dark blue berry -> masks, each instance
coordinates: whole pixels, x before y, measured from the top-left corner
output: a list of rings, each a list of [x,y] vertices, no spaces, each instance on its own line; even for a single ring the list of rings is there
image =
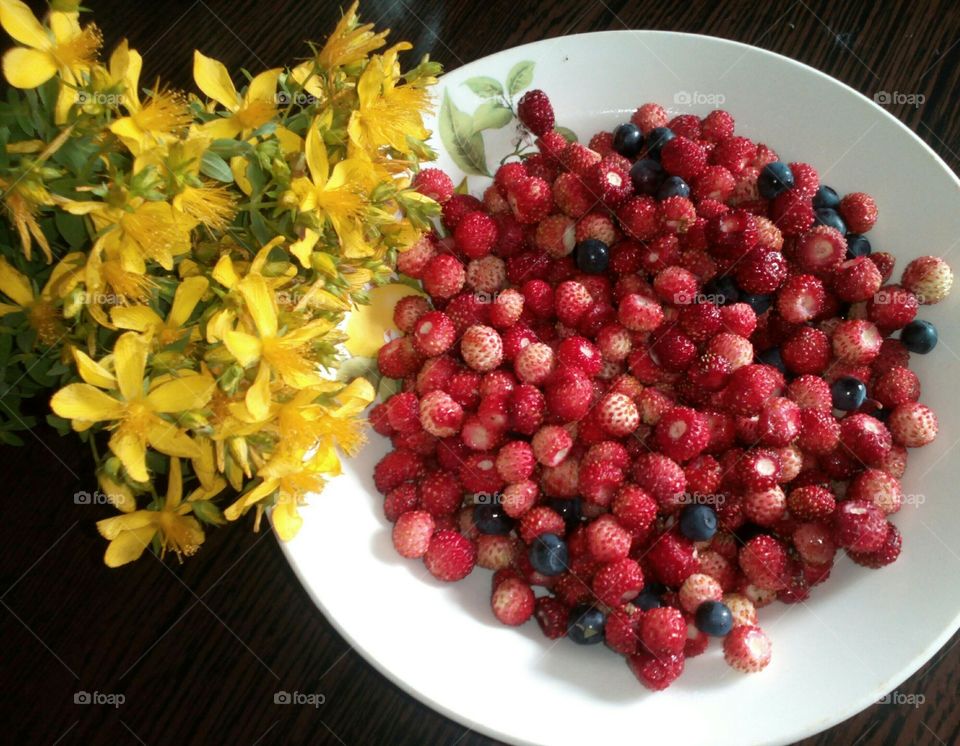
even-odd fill
[[[847,229],[845,223],[837,211],[830,208],[820,208],[815,210],[815,223],[818,225],[825,225],[838,230],[841,234],[845,234]]]
[[[863,404],[866,398],[866,386],[860,379],[850,376],[843,376],[834,381],[831,387],[832,402],[834,408],[844,411],[851,411],[859,409]]]
[[[613,141],[613,149],[618,153],[628,158],[634,158],[641,151],[643,144],[643,136],[640,129],[634,123],[628,122],[617,127],[614,132]]]
[[[581,604],[572,609],[568,618],[568,637],[574,642],[581,645],[591,645],[601,643],[604,638],[605,616],[602,611],[587,604]]]
[[[650,158],[646,158],[637,161],[631,168],[630,175],[635,191],[640,194],[653,195],[656,193],[665,176],[662,166],[655,160]]]
[[[749,305],[753,309],[757,316],[761,315],[764,312],[771,306],[773,299],[773,295],[747,294],[742,294],[738,300]]]
[[[658,593],[648,588],[644,588],[642,592],[630,602],[636,607],[645,611],[654,608],[659,608],[662,604]]]
[[[666,143],[675,138],[673,131],[666,127],[658,127],[651,130],[648,134],[646,140],[647,153],[650,157],[659,159],[661,149]]]
[[[529,559],[535,570],[540,573],[547,576],[556,576],[568,570],[569,554],[566,543],[555,534],[546,533],[538,536],[534,539],[529,551]]]
[[[710,506],[701,504],[692,504],[683,508],[680,520],[680,531],[686,537],[694,541],[703,541],[711,539],[717,530],[717,517],[715,511]]]
[[[786,368],[779,348],[770,348],[757,354],[757,358],[759,362],[776,368],[782,373],[786,374]]]
[[[925,354],[933,350],[938,341],[938,334],[936,328],[932,323],[922,320],[914,320],[905,326],[900,333],[900,341],[906,346],[909,351],[920,354]]]
[[[793,187],[795,182],[793,173],[786,163],[779,161],[775,161],[765,165],[758,176],[757,184],[760,195],[766,199],[772,199]]]
[[[701,602],[695,613],[695,624],[698,630],[710,636],[721,637],[727,635],[733,627],[733,616],[729,608],[723,602],[712,600]]]
[[[712,280],[705,284],[703,290],[704,295],[713,296],[714,300],[717,305],[726,305],[736,303],[740,297],[740,291],[734,279],[727,275],[723,275]]]
[[[559,514],[564,520],[567,527],[568,531],[572,531],[580,522],[582,517],[582,504],[579,496],[571,499],[559,498],[552,498],[546,501],[546,505]]]
[[[836,209],[840,203],[840,198],[837,192],[831,187],[825,185],[821,185],[813,198],[813,205],[815,209],[825,208]]]
[[[500,504],[490,503],[484,503],[474,506],[473,518],[476,528],[483,534],[505,535],[510,533],[514,526],[514,520],[505,512]]]
[[[587,239],[575,245],[575,258],[577,266],[582,272],[589,274],[600,274],[606,271],[609,263],[609,248],[604,242],[597,239]]]
[[[661,201],[674,196],[685,197],[689,197],[690,193],[690,187],[683,179],[677,176],[670,176],[663,181],[656,193],[656,198]]]
[[[863,256],[867,256],[871,254],[872,248],[869,240],[861,234],[849,234],[847,237],[847,258],[850,259]]]

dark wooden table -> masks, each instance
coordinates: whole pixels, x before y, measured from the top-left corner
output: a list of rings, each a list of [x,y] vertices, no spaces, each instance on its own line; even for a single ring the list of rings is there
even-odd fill
[[[4,689],[0,702],[7,743],[162,744],[207,743],[439,744],[473,746],[492,742],[429,710],[388,682],[354,652],[317,611],[287,565],[272,536],[235,529],[213,533],[201,552],[181,567],[146,556],[131,568],[109,571],[100,563],[104,545],[93,524],[112,511],[104,506],[74,505],[74,492],[94,486],[88,451],[41,425],[31,434],[26,448],[0,450],[6,485],[0,529],[0,634]],[[693,3],[610,0],[448,0],[366,0],[363,15],[415,43],[414,56],[427,52],[450,68],[521,43],[559,35],[620,28],[669,29],[731,38],[783,53],[825,71],[870,96],[881,90],[924,95],[924,105],[891,108],[956,170],[960,164],[960,120],[955,93],[960,85],[960,6],[952,2],[760,2]],[[124,34],[145,56],[144,82],[158,75],[177,86],[190,87],[192,48],[255,72],[304,55],[303,39],[320,39],[339,17],[336,0],[152,0],[89,0],[110,49]],[[897,691],[924,704],[879,704],[804,744],[960,744],[960,637],[956,637]],[[275,705],[274,691],[322,692],[326,699],[321,707]],[[77,691],[124,696],[122,706],[74,704]],[[382,609],[375,604],[376,589],[365,589],[357,598],[388,624],[392,613],[416,613],[415,609]]]

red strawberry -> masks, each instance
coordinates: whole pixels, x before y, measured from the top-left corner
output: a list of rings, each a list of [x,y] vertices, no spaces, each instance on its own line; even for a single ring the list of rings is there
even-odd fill
[[[424,564],[432,575],[441,581],[453,581],[460,580],[472,571],[476,558],[476,549],[475,544],[455,531],[443,529],[436,532],[431,539],[427,551],[423,556]]]
[[[518,103],[517,112],[521,123],[535,135],[541,138],[553,129],[555,120],[553,108],[547,96],[542,90],[536,89],[529,91],[522,96]]]

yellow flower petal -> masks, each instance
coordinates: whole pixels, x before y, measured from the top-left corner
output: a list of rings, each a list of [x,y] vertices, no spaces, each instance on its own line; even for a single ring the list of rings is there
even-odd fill
[[[253,188],[252,184],[247,176],[248,161],[242,156],[235,156],[230,159],[230,167],[237,184],[244,193],[248,196],[252,194]]]
[[[133,491],[129,485],[119,482],[113,479],[105,472],[101,472],[98,476],[98,481],[101,489],[107,497],[110,502],[119,510],[125,513],[130,513],[134,511],[136,507],[136,500]]]
[[[129,563],[139,558],[150,544],[158,529],[154,525],[125,532],[109,543],[104,555],[104,562],[108,567],[115,568]]]
[[[206,291],[209,286],[209,282],[205,277],[199,276],[185,278],[176,290],[173,303],[168,318],[168,323],[172,326],[183,326]]]
[[[57,73],[57,67],[54,60],[48,53],[22,47],[18,47],[9,50],[3,57],[3,68],[6,79],[13,87],[23,89],[32,89],[38,87],[52,78]]]
[[[0,317],[16,312],[23,310],[22,306],[10,304],[0,302]]]
[[[29,47],[37,49],[46,49],[52,45],[46,31],[27,5],[19,0],[0,0],[0,24],[13,39]]]
[[[194,78],[199,89],[210,98],[221,104],[231,111],[237,110],[240,106],[240,101],[236,89],[226,68],[221,62],[206,56],[196,50],[194,56]]]
[[[139,306],[117,306],[110,309],[110,317],[114,324],[121,329],[143,332],[162,326],[163,320],[157,313],[147,306],[137,305]]]
[[[393,308],[400,299],[413,295],[422,295],[418,290],[401,283],[393,283],[372,289],[369,293],[370,305],[361,306],[352,312],[346,322],[346,333],[348,337],[345,346],[351,355],[359,357],[374,357],[385,342],[387,333],[399,331],[393,322]]]
[[[326,183],[329,173],[327,150],[319,131],[315,124],[311,124],[306,140],[306,158],[310,173],[314,184],[322,186]]]
[[[310,260],[313,248],[317,243],[319,239],[319,233],[307,227],[304,237],[296,241],[290,245],[289,250],[300,262],[304,268],[311,268]]]
[[[232,261],[228,255],[223,255],[217,262],[212,272],[212,277],[220,284],[231,290],[240,280],[240,278],[235,269]]]
[[[272,337],[276,335],[278,328],[277,316],[272,294],[262,277],[256,276],[248,276],[237,285],[245,301],[247,309],[252,316],[258,332],[261,337]]]
[[[271,478],[273,479],[264,479],[261,483],[244,494],[224,511],[224,516],[229,520],[235,520],[241,516],[246,508],[258,502],[268,496],[278,488],[279,484],[279,479]]]
[[[274,68],[260,73],[252,79],[245,95],[246,101],[265,101],[271,104],[276,104],[276,90],[278,78],[282,71],[282,68]]]
[[[157,413],[170,413],[202,408],[210,399],[214,392],[216,385],[215,381],[211,376],[201,374],[184,376],[164,383],[154,389],[146,396],[146,400]]]
[[[0,291],[20,306],[28,306],[33,302],[34,296],[32,287],[28,278],[17,270],[4,258],[0,256]]]
[[[298,153],[302,151],[304,147],[304,143],[303,138],[285,127],[278,125],[274,133],[280,143],[281,149],[284,153],[291,154]]]
[[[114,432],[109,441],[109,446],[112,452],[118,457],[132,479],[139,482],[145,482],[149,480],[149,476],[146,466],[146,447],[143,441],[137,434],[125,431],[121,429]]]
[[[212,139],[233,139],[242,131],[242,127],[236,116],[224,117],[214,119],[201,125],[200,129],[204,135]]]
[[[56,392],[51,400],[51,407],[56,414],[67,419],[94,422],[116,420],[122,417],[125,409],[124,404],[97,388],[86,383],[73,383]]]
[[[98,363],[76,347],[72,347],[71,351],[80,376],[87,383],[102,389],[111,389],[115,388],[117,383],[114,374],[102,365]]]
[[[265,363],[261,361],[254,384],[246,391],[245,402],[247,408],[256,421],[262,421],[267,419],[270,413],[271,395],[270,386],[271,374],[270,367]]]
[[[355,379],[335,397],[342,404],[334,413],[341,418],[358,414],[372,402],[376,395],[376,391],[368,379],[361,376]]]
[[[148,346],[140,336],[133,332],[127,332],[120,336],[115,345],[114,352],[114,365],[118,384],[122,395],[125,400],[129,401],[140,397],[142,393],[143,378],[148,350]]]
[[[260,358],[262,350],[262,345],[259,339],[255,336],[233,330],[225,332],[223,339],[224,343],[231,355],[233,355],[241,366],[246,367],[252,364]]]
[[[199,447],[193,439],[184,431],[169,423],[159,420],[155,424],[149,427],[147,434],[147,439],[151,446],[162,453],[173,456],[179,456],[185,458],[197,458],[201,452]]]
[[[97,522],[97,528],[102,537],[108,540],[113,540],[125,532],[136,530],[153,525],[157,515],[155,511],[140,510],[133,512],[104,519]]]
[[[299,515],[296,501],[290,498],[280,500],[273,509],[271,516],[274,527],[280,539],[284,541],[289,541],[298,533],[303,523],[303,518]]]
[[[173,457],[170,461],[170,467],[168,473],[168,488],[165,501],[165,507],[169,509],[179,507],[183,494],[182,471],[181,463],[179,458]]]

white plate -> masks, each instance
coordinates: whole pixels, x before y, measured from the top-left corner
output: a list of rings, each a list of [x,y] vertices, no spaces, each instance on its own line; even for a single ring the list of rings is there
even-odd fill
[[[603,648],[546,641],[533,621],[516,630],[501,626],[489,611],[490,572],[478,569],[463,582],[449,585],[432,580],[421,563],[395,555],[370,472],[388,444],[378,436],[306,510],[303,530],[284,550],[302,582],[328,619],[367,660],[411,695],[470,728],[509,742],[576,746],[597,741],[655,741],[659,735],[673,744],[785,744],[824,730],[872,704],[918,669],[960,626],[960,583],[954,582],[960,561],[959,461],[953,448],[960,440],[956,385],[960,377],[960,326],[954,321],[958,294],[920,314],[938,325],[942,340],[933,354],[914,359],[923,384],[923,400],[940,415],[941,433],[934,445],[912,452],[904,491],[926,498],[920,506],[906,505],[895,519],[904,536],[904,553],[896,564],[876,572],[839,558],[832,578],[803,605],[766,607],[759,615],[774,644],[773,662],[763,674],[745,677],[726,667],[716,641],[705,655],[689,660],[685,674],[666,692],[650,694],[635,681],[621,657]],[[503,81],[517,62],[535,61],[533,86],[549,92],[560,122],[587,139],[600,128],[612,129],[641,103],[657,100],[672,112],[708,113],[720,96],[737,121],[737,132],[772,145],[785,161],[809,161],[838,192],[862,190],[875,195],[882,216],[870,237],[875,247],[897,255],[896,277],[911,257],[950,254],[960,240],[960,183],[943,162],[898,120],[850,88],[806,66],[772,53],[720,39],[675,33],[642,31],[589,34],[543,41],[492,55],[445,74],[439,87],[469,113],[482,102],[462,82],[479,74]],[[487,152],[493,164],[509,149],[510,127],[487,135]],[[444,153],[438,164],[450,173],[460,173]],[[473,193],[484,186],[480,177],[470,178]]]

